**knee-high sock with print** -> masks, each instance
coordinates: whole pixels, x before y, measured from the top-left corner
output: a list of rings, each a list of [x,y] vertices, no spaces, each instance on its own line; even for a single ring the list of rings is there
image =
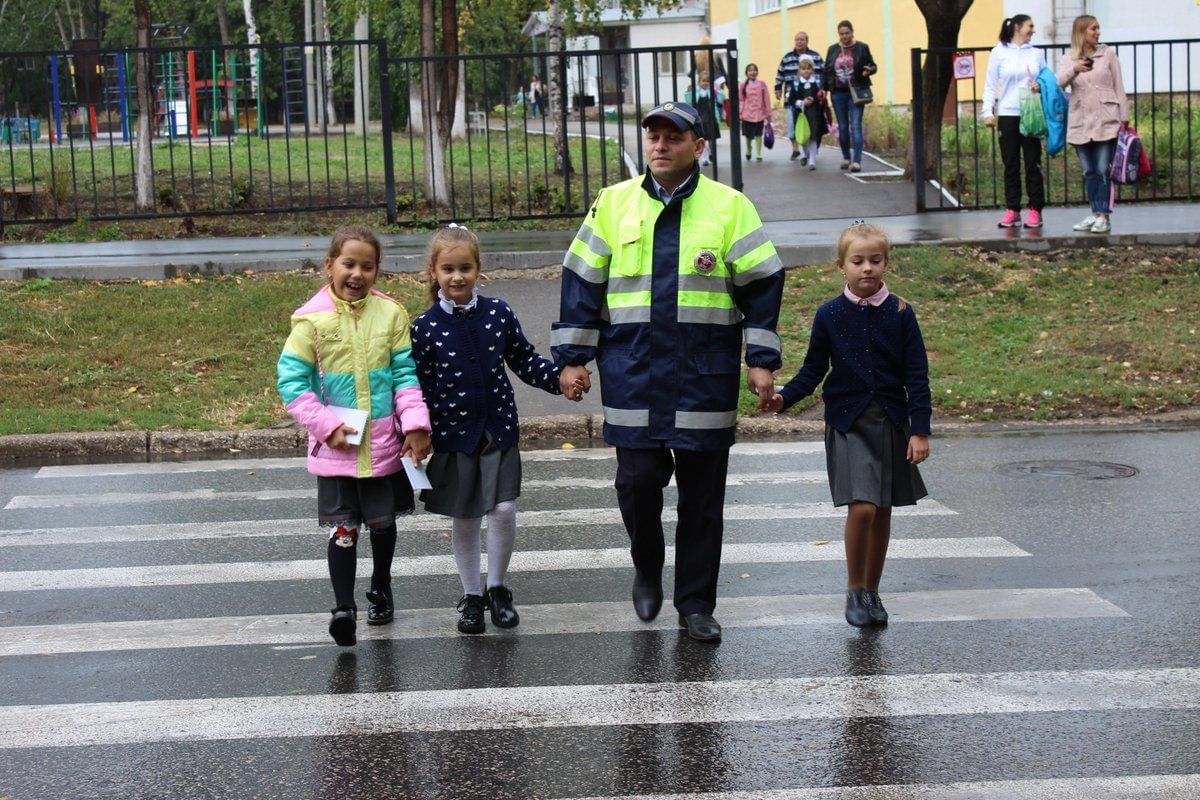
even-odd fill
[[[481,583],[480,530],[482,518],[452,518],[452,547],[464,594],[473,595],[482,595]]]
[[[391,566],[394,556],[397,533],[396,528],[393,524],[389,527],[370,530],[370,537],[373,565],[371,584],[373,590],[384,592],[387,596],[391,598]]]
[[[331,581],[335,596],[336,607],[355,608],[354,587],[357,558],[357,529],[338,528],[330,534],[327,549],[327,559]]]
[[[487,588],[503,585],[514,548],[516,528],[516,508],[513,500],[498,503],[488,514],[487,542],[488,566]]]

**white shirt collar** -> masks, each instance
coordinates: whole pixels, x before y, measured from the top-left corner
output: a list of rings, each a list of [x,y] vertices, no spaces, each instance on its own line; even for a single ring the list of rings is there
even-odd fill
[[[456,309],[460,308],[466,310],[473,309],[477,305],[478,297],[477,289],[473,288],[471,300],[465,304],[457,304],[446,297],[442,290],[438,289],[438,301],[441,308],[448,314],[454,314]]]

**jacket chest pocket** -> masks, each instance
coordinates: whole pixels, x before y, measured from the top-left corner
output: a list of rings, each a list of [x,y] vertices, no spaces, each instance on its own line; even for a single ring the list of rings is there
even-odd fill
[[[642,250],[644,243],[641,218],[637,219],[624,219],[620,221],[617,231],[617,244],[614,250],[612,270],[617,274],[623,276],[633,276],[641,274]]]

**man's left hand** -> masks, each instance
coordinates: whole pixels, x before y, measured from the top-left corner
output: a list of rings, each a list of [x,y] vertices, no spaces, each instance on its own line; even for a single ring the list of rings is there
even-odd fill
[[[759,398],[758,407],[759,411],[767,411],[775,391],[773,372],[765,368],[757,367],[751,367],[748,372],[747,384],[750,390]]]

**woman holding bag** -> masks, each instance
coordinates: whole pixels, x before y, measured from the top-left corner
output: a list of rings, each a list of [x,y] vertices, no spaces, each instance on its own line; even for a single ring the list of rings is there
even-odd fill
[[[855,40],[852,23],[844,19],[838,25],[839,42],[829,47],[824,63],[824,81],[837,117],[839,129],[839,141],[843,156],[842,169],[860,173],[863,148],[863,133],[862,122],[865,105],[872,101],[870,76],[877,72],[877,66],[867,45]]]
[[[1119,131],[1128,123],[1128,105],[1116,51],[1099,43],[1100,27],[1096,17],[1084,15],[1076,18],[1073,25],[1071,49],[1058,65],[1057,80],[1062,89],[1070,88],[1067,133],[1067,142],[1075,146],[1083,168],[1085,186],[1090,205],[1090,215],[1074,226],[1074,230],[1107,233],[1111,230],[1110,216],[1116,192],[1108,175]]]
[[[1003,21],[998,43],[989,54],[982,105],[983,122],[990,128],[999,127],[999,144],[1004,170],[1004,186],[1006,210],[998,224],[1003,229],[1021,226],[1021,164],[1023,156],[1029,209],[1023,224],[1031,229],[1041,227],[1045,193],[1041,164],[1041,142],[1039,138],[1023,135],[1020,129],[1020,97],[1022,86],[1037,92],[1036,75],[1046,64],[1043,52],[1031,44],[1035,24],[1027,14],[1017,14]]]

